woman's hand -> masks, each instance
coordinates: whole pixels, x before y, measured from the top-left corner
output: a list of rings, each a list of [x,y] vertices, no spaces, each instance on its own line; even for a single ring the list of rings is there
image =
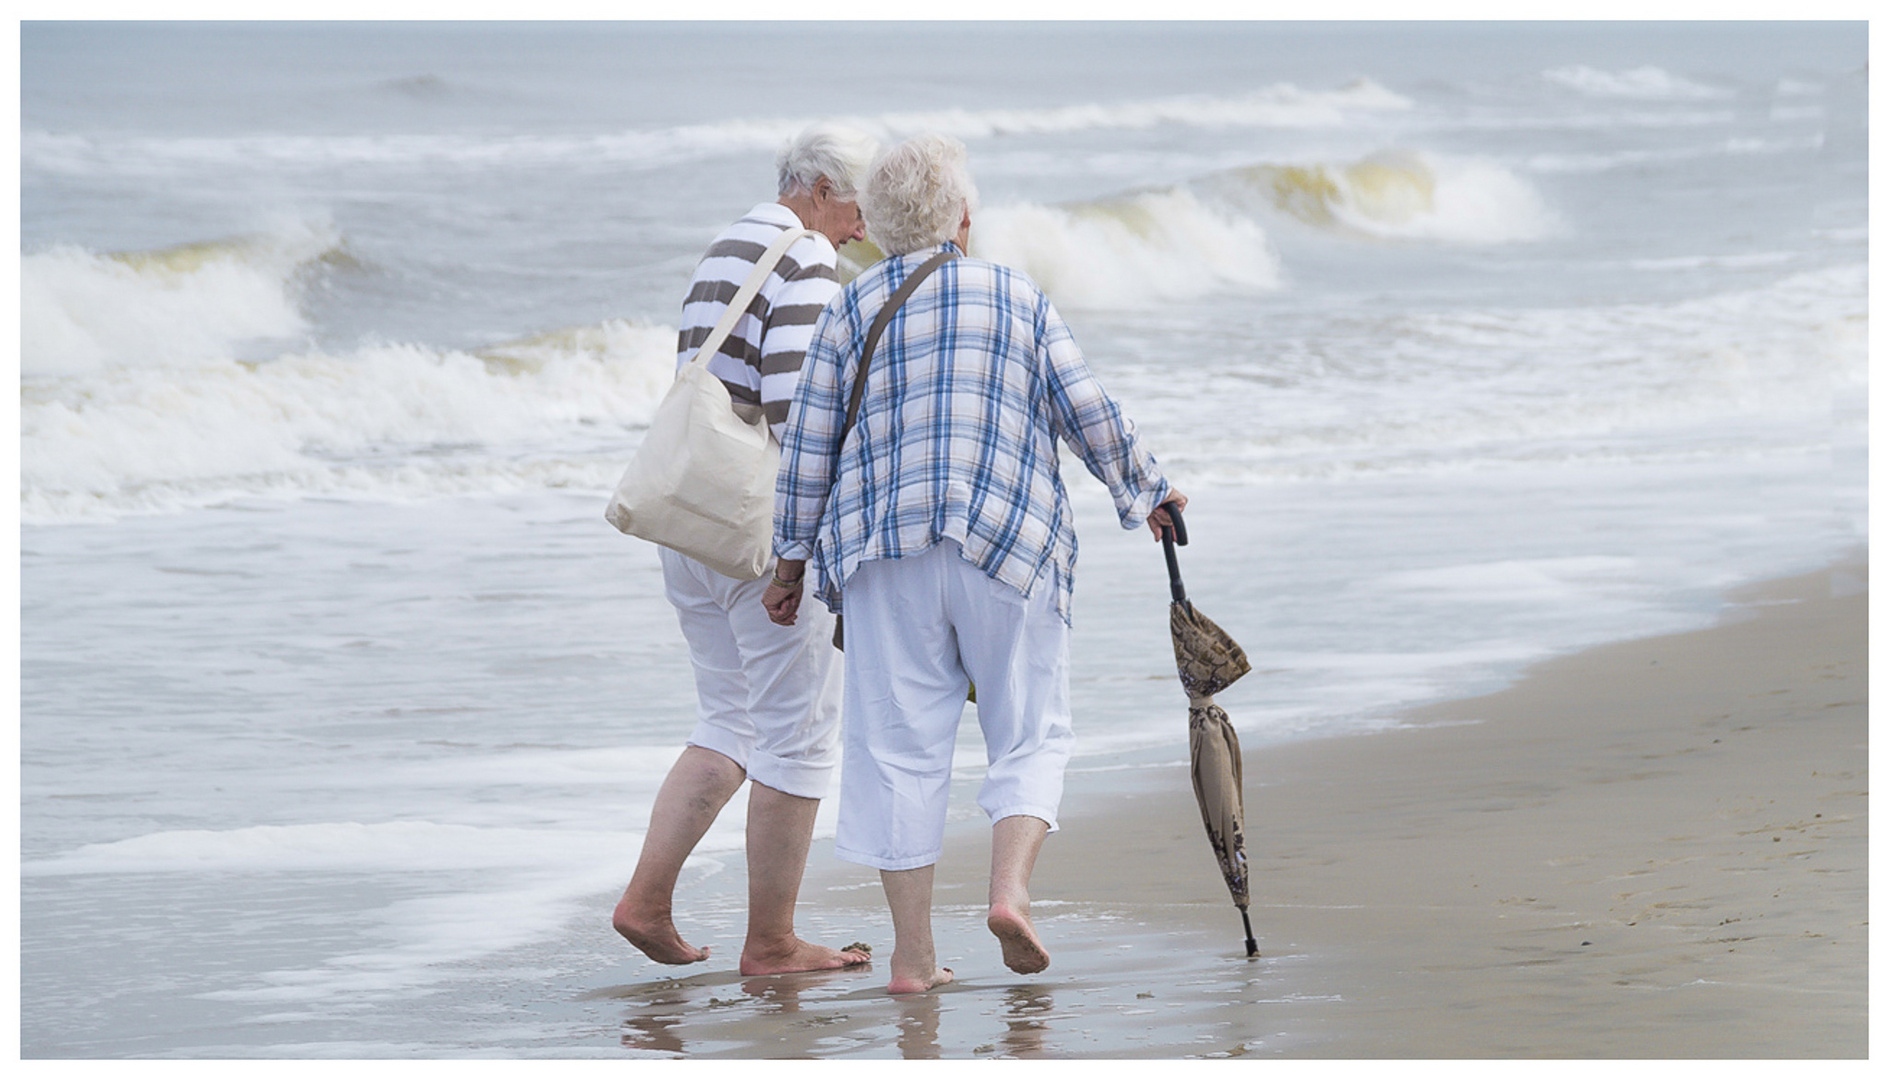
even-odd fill
[[[1164,531],[1172,527],[1172,519],[1167,512],[1166,507],[1171,504],[1179,511],[1184,513],[1188,504],[1188,498],[1176,489],[1170,488],[1170,496],[1150,513],[1147,522],[1157,541],[1163,537]]]
[[[772,580],[763,595],[762,602],[771,621],[781,626],[791,626],[795,624],[800,603],[804,593],[805,560],[779,560],[774,568]]]

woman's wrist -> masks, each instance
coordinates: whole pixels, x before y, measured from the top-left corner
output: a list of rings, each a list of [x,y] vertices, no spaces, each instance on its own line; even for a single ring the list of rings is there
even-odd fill
[[[804,582],[807,565],[805,559],[778,559],[772,573],[772,585],[790,591],[800,588]]]

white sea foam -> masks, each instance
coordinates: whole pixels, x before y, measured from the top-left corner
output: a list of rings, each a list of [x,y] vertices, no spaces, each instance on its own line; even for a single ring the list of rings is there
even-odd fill
[[[537,787],[634,786],[653,793],[676,759],[680,747],[641,747],[580,750],[531,750],[463,757],[438,758],[397,766],[357,782],[366,785],[394,783],[401,787]],[[349,787],[355,779],[324,777],[323,784]]]
[[[252,365],[224,359],[162,367],[121,366],[30,385],[22,394],[21,513],[28,520],[66,520],[203,504],[238,493],[346,492],[405,497],[561,483],[608,483],[612,464],[585,460],[583,449],[609,450],[619,470],[625,429],[644,424],[672,378],[675,340],[672,328],[613,322],[496,347],[480,355],[397,344],[369,346],[337,356],[311,350]],[[518,450],[567,434],[578,441],[568,454],[521,455]]]
[[[352,870],[435,871],[505,867],[563,866],[597,860],[616,861],[638,844],[634,834],[569,829],[483,828],[423,821],[392,821],[375,823],[329,822],[280,826],[268,825],[228,830],[178,830],[153,833],[109,843],[87,845],[53,858],[22,863],[22,874],[32,876],[85,873]]]
[[[1285,277],[1279,258],[1256,213],[1279,210],[1315,225],[1373,237],[1469,244],[1525,243],[1557,234],[1561,223],[1529,183],[1501,165],[1482,158],[1388,150],[1353,162],[1254,166],[1212,175],[1194,183],[1130,194],[1117,198],[1069,205],[1011,204],[988,207],[975,218],[973,244],[978,254],[1026,271],[1059,304],[1074,308],[1134,308],[1219,292],[1262,291],[1280,288]]]
[[[1559,233],[1561,223],[1531,184],[1503,165],[1485,158],[1409,150],[1386,150],[1347,163],[1321,160],[1249,166],[1205,177],[1195,185],[1216,202],[1262,210],[1279,210],[1305,223],[1339,232],[1383,238],[1470,244],[1500,244],[1539,240]]]
[[[1287,128],[1341,126],[1355,113],[1409,110],[1414,103],[1371,80],[1362,78],[1337,91],[1308,91],[1283,83],[1232,97],[1187,96],[1116,104],[1092,104],[1040,110],[954,110],[852,118],[851,123],[893,138],[923,131],[939,131],[967,139],[1004,135],[1069,133],[1090,130],[1141,129],[1170,125],[1206,128],[1270,127]]]
[[[1735,110],[1721,108],[1682,107],[1671,103],[1635,103],[1639,106],[1609,102],[1605,109],[1589,109],[1562,114],[1493,112],[1453,116],[1439,122],[1437,128],[1475,134],[1511,131],[1552,133],[1567,132],[1593,136],[1599,141],[1610,141],[1607,135],[1636,130],[1672,130],[1676,132],[1700,128],[1719,128],[1734,124],[1739,116]]]
[[[1707,85],[1675,75],[1653,65],[1617,71],[1600,70],[1584,65],[1573,65],[1543,71],[1543,78],[1592,98],[1687,101],[1728,99],[1734,96],[1733,91]]]
[[[228,358],[243,341],[299,335],[307,328],[297,305],[295,274],[306,264],[341,252],[339,239],[326,226],[292,223],[265,234],[147,252],[97,254],[64,244],[21,259],[21,368],[23,376],[64,375],[109,369],[181,365]]]
[[[85,520],[206,505],[245,495],[292,498],[319,493],[405,500],[452,494],[610,485],[672,374],[674,333],[667,327],[615,322],[554,332],[472,353],[410,345],[372,345],[338,355],[293,351],[268,362],[127,363],[67,376],[30,378],[22,391],[21,513],[28,522]],[[1618,433],[1824,409],[1832,379],[1856,379],[1866,353],[1843,328],[1863,315],[1860,270],[1849,268],[1797,276],[1757,292],[1662,306],[1407,316],[1376,331],[1403,366],[1395,375],[1365,366],[1351,391],[1342,377],[1292,411],[1292,422],[1253,430],[1235,422],[1209,437],[1187,427],[1169,447],[1169,457],[1227,480],[1451,468],[1515,458],[1610,455]],[[986,255],[1026,270],[1068,307],[1150,304],[1168,297],[1277,287],[1279,268],[1261,226],[1222,199],[1171,188],[1098,204],[993,208],[980,216],[976,245]],[[1435,176],[1430,210],[1356,197],[1358,171],[1332,170],[1352,186],[1319,190],[1332,227],[1395,239],[1512,240],[1541,233],[1550,220],[1524,185],[1486,163],[1425,156],[1405,160],[1402,178]],[[1636,260],[1643,273],[1789,265],[1788,251]],[[1701,452],[1653,439],[1633,453],[1658,457]],[[1164,400],[1125,372],[1114,383],[1119,391]],[[1278,362],[1293,364],[1289,340],[1271,349]],[[1576,373],[1603,360],[1611,366],[1584,379]],[[1386,387],[1399,385],[1403,403],[1381,399]],[[1243,384],[1214,400],[1245,401]],[[1248,202],[1261,190],[1240,173]],[[1505,212],[1500,192],[1519,193]]]
[[[1598,587],[1619,582],[1630,582],[1638,565],[1633,559],[1605,556],[1581,556],[1554,559],[1454,565],[1380,575],[1375,586],[1414,592],[1445,594],[1458,602],[1570,604],[1579,602]]]
[[[1688,271],[1711,267],[1720,268],[1757,268],[1787,265],[1804,257],[1800,252],[1751,252],[1728,255],[1675,256],[1653,259],[1637,259],[1628,261],[1627,265],[1636,270],[1652,272]]]
[[[1359,179],[1357,168],[1347,173],[1346,197],[1333,206],[1336,217],[1359,231],[1387,237],[1471,244],[1494,244],[1536,241],[1556,234],[1562,226],[1532,186],[1503,166],[1487,159],[1426,152],[1412,156],[1409,169],[1429,171],[1432,196],[1427,204],[1411,195],[1382,195]]]
[[[1144,307],[1176,298],[1232,289],[1257,290],[1276,288],[1280,282],[1279,262],[1262,228],[1253,220],[1209,206],[1186,190],[1170,189],[1101,202],[1062,207],[1021,204],[988,207],[974,219],[974,253],[1027,272],[1058,304],[1074,307]]]
[[[1529,156],[1525,164],[1528,171],[1549,174],[1600,173],[1623,168],[1635,168],[1666,163],[1722,157],[1778,156],[1819,150],[1824,144],[1824,136],[1820,133],[1804,137],[1765,139],[1727,139],[1710,143],[1662,148],[1657,150],[1632,150],[1601,153],[1542,153]]]
[[[319,260],[345,259],[344,244],[324,226],[291,225],[262,235],[153,251],[103,255],[65,246],[24,258],[22,272],[21,512],[28,521],[67,520],[204,504],[242,493],[342,491],[402,497],[560,483],[602,483],[609,466],[577,456],[518,455],[517,445],[542,442],[548,433],[643,424],[672,377],[673,329],[619,321],[546,333],[473,353],[402,344],[369,345],[337,354],[293,346],[306,327],[297,306],[304,271]],[[260,343],[273,360],[240,361]]]
[[[343,1016],[362,1004],[430,993],[436,985],[465,977],[453,967],[555,937],[587,914],[595,921],[594,896],[621,884],[609,855],[587,866],[574,866],[562,874],[507,872],[504,887],[459,890],[398,901],[368,913],[373,929],[366,948],[328,957],[318,966],[277,969],[253,974],[249,985],[197,994],[208,1001],[297,1004],[321,1017],[323,1005],[340,1004]],[[700,857],[692,863],[698,867],[713,860]]]
[[[474,827],[424,821],[328,822],[222,830],[173,830],[83,847],[56,857],[21,864],[24,877],[41,879],[98,874],[360,874],[421,878],[437,883],[429,894],[399,900],[362,914],[370,920],[364,948],[329,956],[319,965],[255,972],[245,984],[198,994],[204,1000],[320,1004],[338,999],[356,1003],[424,993],[440,982],[458,977],[449,967],[550,938],[593,911],[597,898],[619,888],[641,845],[640,835],[561,826],[544,828]],[[738,805],[712,827],[686,865],[693,877],[717,871],[744,846]],[[453,875],[472,875],[468,887],[438,888]],[[817,835],[831,835],[830,821]]]
[[[1251,424],[1255,390],[1234,371],[1223,372],[1204,394],[1176,399],[1129,371],[1115,378],[1117,391],[1144,402],[1136,416],[1162,439],[1165,461],[1220,481],[1242,483],[1543,465],[1559,461],[1678,461],[1829,453],[1832,394],[1867,380],[1867,271],[1854,265],[1795,274],[1767,286],[1671,303],[1412,314],[1373,322],[1356,355],[1301,354],[1301,344],[1283,339],[1250,362],[1272,382],[1261,399],[1262,424]]]

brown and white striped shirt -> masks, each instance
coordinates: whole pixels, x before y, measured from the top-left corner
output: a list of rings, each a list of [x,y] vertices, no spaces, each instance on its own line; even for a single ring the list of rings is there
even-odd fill
[[[784,423],[815,321],[839,288],[836,250],[827,238],[816,233],[790,246],[707,367],[724,383],[736,405],[760,405],[772,429]],[[784,230],[804,227],[795,212],[778,203],[761,203],[715,239],[696,269],[684,302],[678,339],[678,368],[694,357],[765,250]]]

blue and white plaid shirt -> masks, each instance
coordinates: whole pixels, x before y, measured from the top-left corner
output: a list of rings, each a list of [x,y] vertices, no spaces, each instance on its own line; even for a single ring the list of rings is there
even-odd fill
[[[1043,293],[1021,273],[979,259],[959,258],[940,265],[893,317],[876,348],[855,427],[835,453],[854,375],[872,320],[909,273],[948,244],[883,260],[863,273],[830,302],[817,321],[783,431],[782,462],[777,485],[774,550],[778,558],[810,560],[819,598],[838,611],[842,586],[863,561],[916,556],[947,537],[960,543],[965,558],[1028,597],[1047,580],[1056,591],[1057,609],[1068,622],[1077,548],[1072,516],[1058,466],[1058,440],[1068,444],[1109,489],[1124,527],[1135,528],[1168,496],[1169,485],[1121,411],[1093,376],[1064,321]]]

